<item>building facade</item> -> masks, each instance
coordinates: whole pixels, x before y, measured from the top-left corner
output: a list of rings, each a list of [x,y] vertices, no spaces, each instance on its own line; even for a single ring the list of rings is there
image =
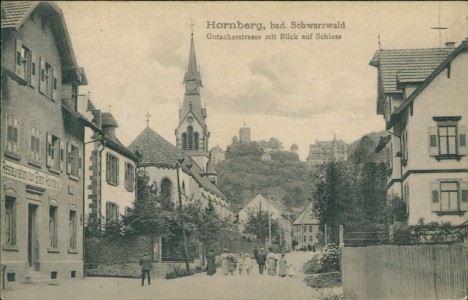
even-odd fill
[[[87,83],[83,70],[77,65],[61,9],[51,2],[2,2],[2,97],[1,110],[2,124],[1,231],[2,248],[1,253],[2,265],[6,265],[5,275],[6,283],[27,282],[37,279],[65,279],[83,277],[83,159],[85,126],[93,126],[78,111],[78,87]]]
[[[104,229],[109,224],[119,220],[120,215],[125,214],[128,208],[132,207],[133,202],[135,199],[136,171],[136,167],[139,157],[123,145],[116,136],[116,130],[118,124],[111,113],[101,111],[95,108],[89,99],[87,110],[94,124],[102,130],[98,131],[90,129],[86,131],[86,137],[87,145],[85,155],[85,183],[86,189],[85,210],[86,222],[97,222]]]
[[[468,90],[466,90],[468,59],[466,39],[459,47],[454,48],[454,43],[448,43],[446,48],[389,50],[378,50],[369,64],[378,68],[377,114],[384,115],[388,136],[382,138],[376,150],[386,150],[389,171],[387,193],[389,197],[398,196],[407,204],[408,224],[416,224],[421,218],[426,222],[450,222],[453,226],[468,221],[468,168],[466,138],[466,131],[468,115]]]
[[[244,123],[244,127],[240,128],[239,133],[239,142],[242,143],[249,143],[251,140],[250,132],[250,128],[245,126],[245,124]]]
[[[348,161],[348,145],[342,140],[337,140],[335,135],[332,141],[318,141],[316,140],[315,144],[310,145],[309,154],[306,160],[308,164],[315,165],[320,165],[328,163],[334,161]]]
[[[299,216],[293,223],[293,238],[297,243],[294,250],[302,249],[319,244],[318,236],[320,224],[314,213],[311,205],[308,205]]]
[[[212,148],[211,148],[210,152],[212,163],[215,164],[219,163],[225,160],[225,151],[218,145]]]
[[[248,220],[250,215],[254,213],[264,212],[268,212],[271,216],[272,219],[278,221],[279,229],[279,236],[271,238],[278,241],[280,245],[284,245],[287,249],[291,249],[292,241],[291,231],[292,229],[291,223],[290,214],[283,209],[281,204],[270,199],[266,198],[259,194],[246,204],[243,208],[238,211],[237,218],[239,227],[239,231],[242,233],[244,231],[245,225]],[[265,240],[268,240],[268,233],[266,233]]]

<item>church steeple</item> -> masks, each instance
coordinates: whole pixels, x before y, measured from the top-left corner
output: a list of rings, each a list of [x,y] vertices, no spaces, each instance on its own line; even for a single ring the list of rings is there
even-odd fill
[[[198,85],[202,86],[201,74],[200,73],[197,65],[195,52],[193,34],[192,32],[191,37],[191,44],[190,49],[188,66],[185,74],[183,83],[185,84],[190,81],[195,81]]]
[[[184,98],[182,106],[179,111],[179,123],[176,132],[176,144],[178,148],[194,159],[197,164],[205,171],[209,158],[208,155],[208,141],[210,134],[206,125],[205,120],[207,116],[206,109],[202,106],[200,92],[200,87],[203,87],[199,67],[196,60],[194,41],[194,36],[192,31],[191,36],[189,58],[183,81],[185,88]]]

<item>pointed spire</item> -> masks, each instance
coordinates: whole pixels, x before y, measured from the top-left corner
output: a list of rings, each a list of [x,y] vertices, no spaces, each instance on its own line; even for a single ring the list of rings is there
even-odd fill
[[[191,39],[191,43],[189,56],[189,60],[184,79],[184,83],[191,80],[196,80],[201,86],[201,78],[200,73],[197,67],[195,51],[194,45],[193,30],[193,21],[191,24],[192,28]]]

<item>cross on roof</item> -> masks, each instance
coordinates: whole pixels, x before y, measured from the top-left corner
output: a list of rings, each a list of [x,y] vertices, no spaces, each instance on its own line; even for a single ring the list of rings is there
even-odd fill
[[[431,27],[431,29],[438,30],[439,32],[439,48],[442,48],[441,44],[442,35],[441,37],[442,30],[446,30],[448,28],[446,27],[442,27],[441,24],[441,12],[440,3],[439,5],[438,14],[439,20],[438,20],[439,22],[437,27]]]
[[[149,126],[149,118],[152,116],[148,113],[144,116],[146,117],[147,127]]]
[[[191,24],[190,22],[191,30],[191,35],[193,35],[193,28],[195,24],[193,23],[193,19],[191,19]]]

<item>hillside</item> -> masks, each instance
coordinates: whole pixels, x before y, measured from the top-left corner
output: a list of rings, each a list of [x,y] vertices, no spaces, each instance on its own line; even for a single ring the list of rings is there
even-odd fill
[[[263,150],[257,142],[237,144],[229,145],[226,154],[226,159],[215,166],[218,176],[218,184],[231,201],[231,209],[236,212],[244,206],[259,193],[266,197],[273,197],[284,205],[295,217],[301,212],[304,207],[310,203],[320,167],[311,166],[298,160],[297,154],[286,151],[280,151],[271,156],[272,160],[268,161],[262,161]],[[362,138],[349,144],[349,156],[351,161],[383,161],[384,157],[383,152],[376,154],[374,150],[380,138],[385,132],[371,132]]]

